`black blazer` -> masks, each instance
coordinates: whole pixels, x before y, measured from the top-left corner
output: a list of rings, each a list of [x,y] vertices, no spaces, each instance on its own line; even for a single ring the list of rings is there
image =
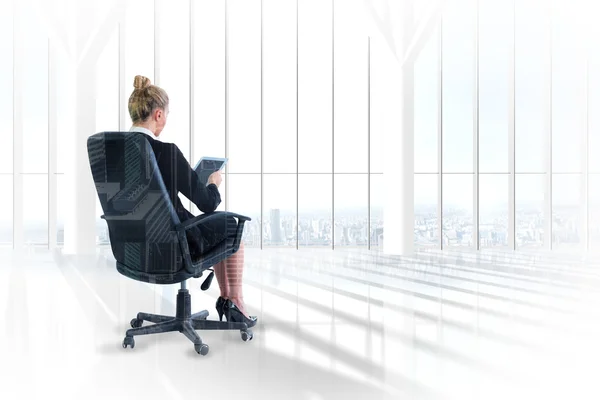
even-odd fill
[[[220,192],[215,184],[204,185],[198,175],[192,168],[178,147],[174,144],[159,141],[144,133],[136,132],[130,133],[144,135],[152,147],[167,191],[178,216],[181,222],[194,217],[182,204],[178,194],[180,192],[189,199],[204,213],[214,212],[221,202]],[[187,235],[191,253],[196,255],[203,247],[200,239],[202,234],[196,226],[187,231]]]

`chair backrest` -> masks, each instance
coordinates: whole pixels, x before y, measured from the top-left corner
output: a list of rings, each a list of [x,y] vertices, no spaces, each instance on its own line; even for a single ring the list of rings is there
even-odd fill
[[[149,274],[171,274],[180,271],[184,266],[175,227],[180,222],[166,189],[151,146],[144,134],[132,132],[102,132],[88,137],[87,146],[91,170],[99,198],[109,230],[110,243],[115,259],[130,270],[143,272]]]

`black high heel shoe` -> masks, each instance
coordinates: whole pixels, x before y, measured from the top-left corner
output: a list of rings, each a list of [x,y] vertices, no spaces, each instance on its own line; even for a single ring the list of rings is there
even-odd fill
[[[222,321],[223,316],[224,312],[224,307],[227,300],[220,296],[219,297],[217,300],[215,307],[219,316],[219,321]]]
[[[250,328],[256,325],[257,321],[257,316],[250,316],[250,318],[245,317],[243,313],[239,309],[230,299],[226,299],[224,303],[223,311],[228,322],[241,322],[245,323]]]
[[[215,307],[219,316],[219,319],[221,322],[225,313],[225,305],[228,300],[220,296],[219,297],[215,305]],[[252,320],[257,320],[257,316],[250,316],[251,321]],[[231,303],[235,306],[233,302]],[[238,311],[239,313],[239,308]]]

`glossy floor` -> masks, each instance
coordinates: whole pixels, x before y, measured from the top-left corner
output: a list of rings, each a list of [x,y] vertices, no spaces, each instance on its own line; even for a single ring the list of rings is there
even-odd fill
[[[101,250],[97,256],[67,256],[45,250],[26,253],[0,252],[0,398],[127,399],[247,398],[262,399],[566,399],[600,399],[598,376],[600,353],[600,260],[549,253],[532,254],[501,252],[420,251],[409,259],[360,250],[254,249],[246,249],[245,296],[248,309],[259,317],[253,341],[243,343],[237,331],[198,331],[211,350],[206,357],[196,354],[190,341],[179,333],[137,337],[135,349],[123,349],[121,343],[129,323],[138,311],[173,315],[178,285],[156,286],[129,280],[116,272],[111,254]],[[214,304],[219,293],[216,279],[207,293],[199,289],[202,279],[189,281],[193,311],[209,310],[209,319],[216,319]]]

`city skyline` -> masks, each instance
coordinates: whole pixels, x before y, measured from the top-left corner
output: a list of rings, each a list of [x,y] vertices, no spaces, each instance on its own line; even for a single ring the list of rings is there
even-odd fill
[[[331,213],[298,216],[298,245],[303,246],[332,246],[332,238],[337,246],[352,246],[365,247],[368,243],[368,235],[371,235],[371,247],[379,247],[384,234],[382,215],[372,215],[370,230],[367,226],[367,218],[362,211],[356,209],[345,215],[336,212],[335,231],[335,239],[331,235]],[[263,227],[263,247],[290,247],[296,245],[296,216],[292,214],[278,214],[278,209],[272,209],[264,220]],[[473,230],[472,217],[463,210],[447,211],[443,219],[442,239],[444,247],[473,246]],[[522,208],[518,210],[519,218],[516,227],[516,241],[518,247],[542,246],[544,225],[543,210],[533,208]],[[508,247],[508,213],[499,210],[493,213],[480,216],[480,239],[481,247]],[[566,207],[562,210],[556,210],[553,220],[553,241],[555,245],[580,243],[581,239],[580,215],[571,208]],[[428,211],[415,213],[414,242],[419,247],[438,247],[440,242],[436,208],[430,206]],[[243,238],[248,246],[255,247],[260,246],[260,215],[255,215],[246,225]],[[102,219],[96,222],[98,244],[109,244],[106,224]],[[29,236],[38,238],[37,243],[43,245],[48,229],[34,229],[34,223],[27,227]],[[0,231],[0,240],[3,244],[12,235],[12,231],[4,229]],[[59,221],[57,232],[57,240],[60,245],[64,236],[63,224]],[[597,232],[599,227],[590,226],[590,230]],[[25,243],[36,244],[36,240],[29,240]]]

